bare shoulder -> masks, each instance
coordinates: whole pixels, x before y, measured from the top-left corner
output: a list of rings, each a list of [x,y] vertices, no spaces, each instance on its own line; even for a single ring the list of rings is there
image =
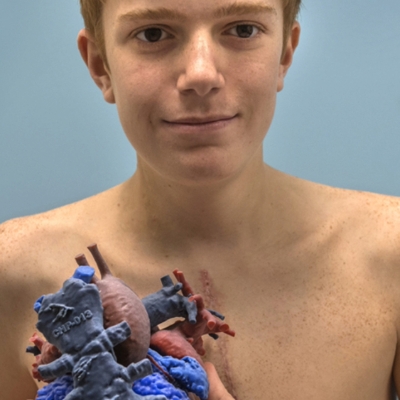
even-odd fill
[[[110,209],[109,200],[112,189],[87,199],[43,213],[8,221],[0,225],[0,290],[1,306],[11,303],[9,299],[17,293],[20,300],[16,303],[22,310],[24,298],[30,301],[43,291],[45,292],[57,289],[62,282],[69,277],[76,266],[73,257],[83,251],[87,245],[97,240],[96,236],[107,230],[107,215],[103,219],[104,210]],[[13,314],[13,318],[18,318],[23,314],[18,312]]]
[[[19,274],[21,268],[27,268],[29,263],[32,271],[40,267],[37,263],[41,257],[48,258],[52,250],[51,244],[57,243],[57,246],[62,245],[62,240],[66,240],[70,241],[77,236],[79,229],[76,222],[79,220],[79,211],[82,207],[78,205],[70,205],[41,214],[14,219],[6,222],[0,225],[0,262],[3,267],[1,271],[5,271],[11,275]]]
[[[62,241],[67,241],[68,247],[76,240],[78,240],[89,232],[98,229],[102,229],[112,217],[110,215],[112,204],[118,196],[119,186],[77,202],[60,207],[43,213],[11,220],[0,225],[0,246],[7,250],[1,259],[13,257],[16,254],[29,257],[38,255],[45,251],[48,259],[51,245],[57,243],[57,248],[62,248]]]
[[[321,199],[326,202],[328,210],[333,218],[343,225],[345,230],[351,234],[357,234],[372,246],[377,246],[384,250],[388,250],[398,251],[400,238],[400,198],[396,197],[368,192],[334,188],[321,185],[317,185],[322,194]]]
[[[76,266],[73,257],[82,251],[83,246],[89,244],[86,236],[91,219],[95,219],[96,207],[101,207],[101,199],[96,198],[86,200],[41,214],[10,220],[0,225],[0,333],[3,344],[0,348],[0,384],[4,397],[11,400],[19,400],[25,398],[34,398],[37,388],[30,374],[30,366],[33,361],[32,356],[25,354],[25,349],[29,344],[29,338],[35,330],[36,316],[32,308],[36,299],[45,293],[50,293],[58,290],[64,280],[70,277]]]
[[[309,204],[314,208],[317,216],[322,215],[331,223],[335,222],[348,232],[358,232],[366,238],[368,236],[377,240],[384,235],[386,246],[393,245],[397,248],[400,232],[400,197],[396,197],[368,192],[337,188],[296,178],[290,177],[287,179],[292,180],[291,185],[295,187],[296,193]]]
[[[400,344],[399,340],[400,334],[400,212],[400,198],[363,192],[340,191],[336,194],[339,198],[339,204],[343,204],[343,210],[340,214],[342,220],[347,226],[346,231],[348,232],[347,239],[353,246],[354,252],[359,252],[363,257],[365,263],[363,263],[366,280],[370,282],[370,286],[374,286],[381,295],[380,297],[383,301],[379,304],[382,320],[389,319],[392,330],[394,353],[391,357],[393,361],[392,373],[398,393],[400,389]],[[376,304],[370,304],[371,308],[376,307]],[[386,325],[381,323],[382,327]]]
[[[42,275],[39,259],[33,255],[42,251],[41,246],[41,237],[40,218],[30,217],[9,221],[0,225],[0,334],[3,340],[3,344],[0,348],[0,358],[2,362],[0,368],[0,383],[5,397],[14,400],[26,398],[35,398],[36,386],[30,374],[28,358],[24,353],[24,348],[29,344],[28,340],[35,327],[35,317],[32,311],[32,305],[35,299],[39,297],[41,283],[50,279]]]
[[[359,273],[370,274],[371,282],[375,282],[385,294],[387,301],[394,300],[394,306],[399,309],[394,313],[400,317],[400,295],[398,289],[400,285],[400,198],[367,192],[357,191],[312,184],[313,189],[316,194],[314,198],[318,198],[317,205],[324,209],[325,227],[327,235],[337,248],[336,252],[344,252],[357,261],[360,269]]]
[[[301,205],[299,214],[306,216],[306,223],[310,224],[316,235],[322,236],[331,243],[331,248],[341,252],[348,248],[354,257],[358,257],[361,265],[368,265],[383,278],[385,274],[388,279],[396,278],[400,286],[400,198],[381,194],[337,188],[289,177],[289,181],[292,186]]]

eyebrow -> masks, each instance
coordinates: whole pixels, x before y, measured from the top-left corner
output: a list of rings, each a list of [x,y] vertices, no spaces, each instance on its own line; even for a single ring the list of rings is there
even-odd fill
[[[255,3],[253,4],[236,2],[230,5],[221,7],[214,12],[214,17],[218,18],[231,16],[238,15],[242,15],[264,13],[268,13],[272,14],[277,15],[277,12],[275,8],[267,5],[263,3]]]
[[[142,20],[159,20],[166,19],[183,22],[183,21],[187,20],[187,15],[177,10],[170,9],[163,7],[151,9],[149,8],[130,11],[118,17],[118,21],[125,22],[123,21]],[[213,18],[219,18],[242,15],[263,13],[267,13],[277,15],[276,9],[261,2],[251,4],[243,2],[236,2],[229,5],[221,7],[213,12]]]

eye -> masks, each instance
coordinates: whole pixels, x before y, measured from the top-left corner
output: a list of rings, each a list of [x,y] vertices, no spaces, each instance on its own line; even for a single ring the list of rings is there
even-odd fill
[[[168,36],[166,32],[160,28],[154,27],[150,27],[138,33],[136,36],[140,41],[154,43],[164,39]]]
[[[255,36],[262,30],[254,25],[248,24],[239,24],[230,29],[229,30],[228,32],[240,38],[250,38]]]

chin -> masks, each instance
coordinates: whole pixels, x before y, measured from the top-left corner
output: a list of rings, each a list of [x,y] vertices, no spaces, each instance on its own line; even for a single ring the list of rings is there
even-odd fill
[[[143,166],[144,170],[153,170],[160,177],[164,180],[168,180],[175,183],[194,187],[222,185],[228,183],[237,178],[246,170],[251,167],[251,165],[255,159],[253,152],[249,152],[246,157],[243,150],[239,151],[218,148],[198,149],[195,151],[170,153],[169,157],[160,162],[162,158],[155,159],[154,157],[146,162],[138,162],[138,167]]]
[[[228,165],[223,163],[207,162],[200,164],[182,165],[178,170],[178,168],[171,172],[170,176],[172,180],[188,186],[212,186],[224,184],[229,182],[239,175],[242,168],[237,165]]]

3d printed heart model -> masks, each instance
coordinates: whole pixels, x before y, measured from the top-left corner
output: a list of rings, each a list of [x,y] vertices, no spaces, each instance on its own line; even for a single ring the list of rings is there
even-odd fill
[[[206,333],[216,339],[220,332],[233,336],[234,332],[222,321],[224,317],[216,311],[206,309],[201,295],[195,294],[181,271],[173,271],[178,283],[174,284],[168,275],[160,279],[163,286],[158,292],[141,299],[120,279],[113,277],[96,244],[88,247],[94,257],[102,279],[96,278],[94,269],[90,267],[84,255],[77,256],[76,260],[79,266],[72,277],[64,282],[63,287],[56,293],[43,296],[36,301],[34,308],[38,315],[37,329],[43,334],[46,340],[42,339],[35,333],[30,340],[33,344],[26,351],[35,354],[32,375],[37,379],[49,383],[37,393],[36,400],[129,400],[170,400],[189,399],[189,393],[193,393],[202,400],[207,400],[209,384],[200,356],[205,354],[202,338]],[[158,325],[176,316],[184,319],[163,330],[158,330]]]

